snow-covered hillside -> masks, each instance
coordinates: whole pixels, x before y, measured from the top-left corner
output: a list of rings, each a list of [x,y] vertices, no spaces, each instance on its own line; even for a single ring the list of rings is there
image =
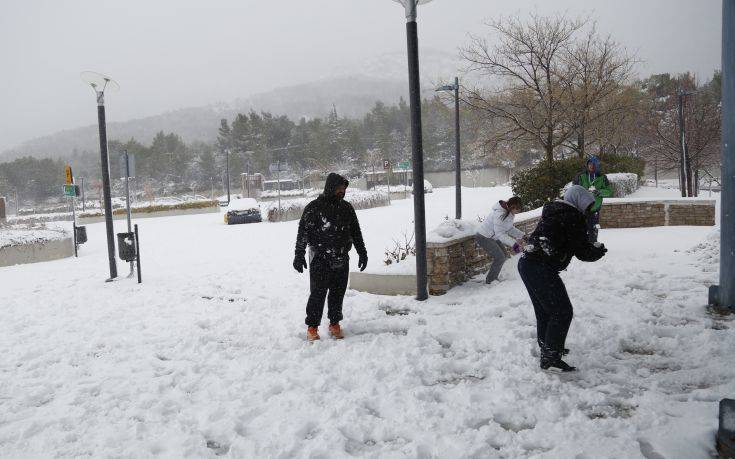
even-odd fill
[[[125,278],[127,265],[117,262],[122,278],[108,284],[104,224],[88,225],[89,242],[82,247],[79,258],[0,269],[0,457],[88,456],[243,457],[418,457],[679,458],[710,457],[714,444],[718,400],[735,392],[735,368],[732,364],[735,335],[733,320],[706,312],[707,286],[717,281],[718,232],[706,227],[669,227],[600,231],[609,252],[599,263],[574,262],[563,276],[576,311],[567,345],[572,349],[568,361],[582,370],[568,379],[539,371],[533,309],[512,262],[507,263],[499,283],[470,282],[422,303],[407,297],[381,297],[348,290],[344,308],[345,341],[305,342],[304,309],[308,291],[308,274],[297,274],[291,266],[297,222],[225,226],[218,214],[139,220],[144,284]],[[372,266],[382,262],[384,248],[412,227],[411,199],[392,201],[392,206],[358,211]],[[464,218],[485,215],[496,200],[511,195],[507,187],[464,189]],[[425,197],[429,229],[454,213],[454,189],[440,187]]]

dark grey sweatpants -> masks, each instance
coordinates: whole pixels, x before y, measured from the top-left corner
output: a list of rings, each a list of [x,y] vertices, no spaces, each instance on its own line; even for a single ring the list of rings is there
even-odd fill
[[[497,279],[502,267],[506,260],[506,253],[500,242],[490,238],[488,238],[480,234],[476,234],[476,240],[479,246],[484,249],[492,260],[491,265],[486,277],[486,283],[489,283]]]

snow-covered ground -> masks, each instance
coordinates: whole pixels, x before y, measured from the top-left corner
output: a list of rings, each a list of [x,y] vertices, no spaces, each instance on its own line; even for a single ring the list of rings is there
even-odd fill
[[[709,457],[713,449],[718,399],[735,394],[734,321],[706,312],[707,286],[717,281],[718,239],[710,227],[671,227],[600,231],[600,237],[610,249],[605,259],[591,265],[577,261],[563,274],[576,314],[568,340],[569,362],[582,368],[578,375],[566,379],[538,370],[533,310],[511,259],[497,284],[469,283],[421,303],[409,297],[381,297],[348,290],[344,307],[346,340],[305,343],[303,322],[309,275],[296,273],[291,266],[297,222],[223,226],[220,215],[204,214],[139,220],[144,284],[124,278],[128,266],[118,261],[122,279],[108,284],[104,223],[88,225],[89,242],[82,247],[79,258],[0,269],[0,456],[185,457],[437,457],[682,458]],[[372,264],[382,263],[384,249],[412,228],[411,199],[393,201],[392,206],[358,211]],[[464,217],[484,216],[497,199],[510,197],[509,188],[464,188]],[[426,198],[429,230],[454,213],[454,189],[438,188]]]

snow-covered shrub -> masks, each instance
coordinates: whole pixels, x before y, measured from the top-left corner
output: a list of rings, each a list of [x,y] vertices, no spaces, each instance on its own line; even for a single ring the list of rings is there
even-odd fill
[[[307,189],[282,190],[280,193],[281,198],[286,197],[315,196],[319,192],[313,188],[305,188]],[[278,198],[279,194],[278,190],[266,190],[260,192],[260,198]]]
[[[295,220],[300,219],[306,205],[314,199],[312,198],[281,200],[280,207],[280,211],[278,202],[274,201],[268,203],[263,212],[267,217],[268,221],[273,222]],[[367,191],[348,188],[345,198],[357,210],[385,206],[390,205],[389,196],[385,193],[374,191]]]
[[[633,173],[611,173],[606,175],[613,191],[613,197],[619,198],[620,197],[624,197],[631,194],[637,190],[639,186],[639,178],[637,174]]]
[[[200,209],[214,207],[219,207],[218,201],[204,200],[202,201],[190,201],[167,204],[160,204],[155,201],[149,202],[136,203],[131,206],[131,213],[136,214],[151,213],[158,212],[179,210]],[[93,211],[79,212],[78,215],[82,217],[93,217],[102,216],[105,214],[98,209]],[[127,212],[126,208],[113,209],[113,215],[123,215]]]

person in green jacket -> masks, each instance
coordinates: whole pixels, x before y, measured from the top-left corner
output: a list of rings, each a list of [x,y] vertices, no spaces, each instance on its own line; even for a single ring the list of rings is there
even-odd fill
[[[595,202],[587,218],[587,227],[588,237],[590,242],[596,242],[598,234],[600,215],[600,211],[604,197],[610,197],[614,194],[606,176],[601,173],[601,167],[599,159],[593,155],[586,161],[586,170],[577,174],[573,181],[573,185],[579,185],[590,191],[595,196]]]

